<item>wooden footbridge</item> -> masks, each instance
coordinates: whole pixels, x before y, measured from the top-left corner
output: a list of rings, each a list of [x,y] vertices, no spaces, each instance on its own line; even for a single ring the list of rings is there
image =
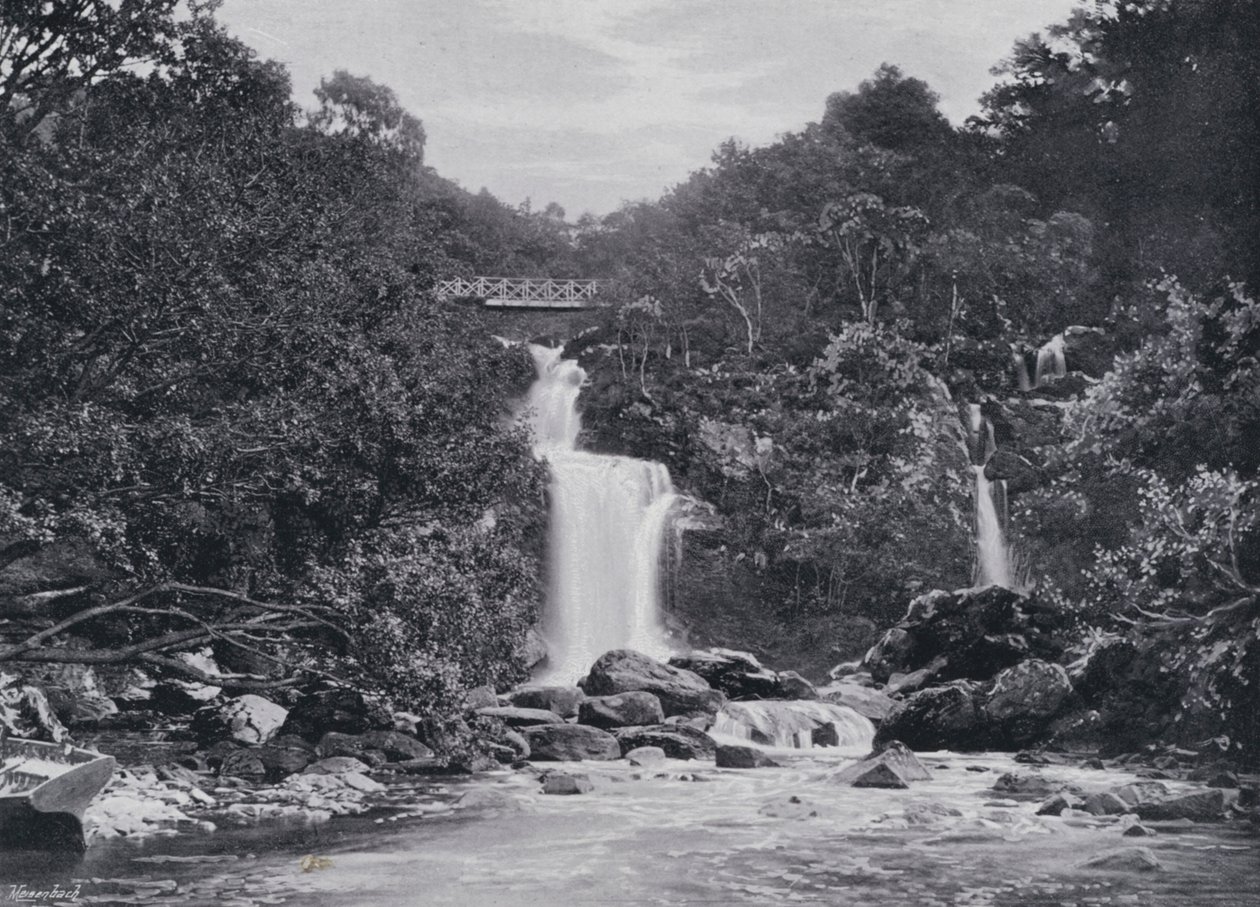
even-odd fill
[[[435,289],[439,299],[482,299],[486,307],[545,309],[582,309],[600,305],[599,293],[609,282],[605,280],[561,280],[542,278],[471,277],[439,280]]]

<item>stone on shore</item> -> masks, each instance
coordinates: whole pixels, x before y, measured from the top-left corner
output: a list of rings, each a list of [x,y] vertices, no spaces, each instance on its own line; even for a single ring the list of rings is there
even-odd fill
[[[715,714],[727,698],[720,690],[713,690],[702,677],[690,671],[670,666],[632,650],[619,649],[604,653],[592,666],[589,673],[579,684],[587,696],[602,696],[627,692],[646,691],[657,696],[666,715]]]
[[[605,729],[663,724],[665,719],[659,699],[650,692],[638,691],[588,698],[580,704],[578,714],[579,723]]]
[[[614,760],[622,757],[622,749],[616,737],[604,730],[586,726],[561,724],[546,724],[525,728],[523,732],[530,747],[532,759],[536,761],[573,761],[585,759],[600,760]]]

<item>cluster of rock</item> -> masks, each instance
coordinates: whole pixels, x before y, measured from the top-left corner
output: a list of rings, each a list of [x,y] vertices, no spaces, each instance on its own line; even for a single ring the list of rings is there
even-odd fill
[[[1056,607],[998,586],[975,590],[933,591],[912,601],[905,619],[887,632],[858,665],[837,669],[837,683],[823,691],[830,700],[864,711],[878,726],[876,744],[898,739],[916,750],[1017,750],[1049,738],[1054,721],[1074,704],[1072,684],[1067,671],[1059,663],[1069,618]]]

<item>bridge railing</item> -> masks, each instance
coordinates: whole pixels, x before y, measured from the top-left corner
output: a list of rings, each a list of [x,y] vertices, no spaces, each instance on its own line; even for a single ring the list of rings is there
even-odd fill
[[[436,292],[439,298],[482,298],[487,306],[554,308],[582,308],[597,304],[596,299],[601,289],[609,283],[604,280],[565,280],[538,278],[461,277],[437,281]]]

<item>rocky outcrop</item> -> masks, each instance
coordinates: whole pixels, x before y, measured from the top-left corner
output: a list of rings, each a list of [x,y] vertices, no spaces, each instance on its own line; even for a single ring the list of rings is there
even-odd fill
[[[612,760],[621,758],[623,749],[617,738],[605,731],[591,727],[561,723],[540,725],[523,729],[523,733],[530,747],[532,759],[538,761]]]
[[[606,729],[663,724],[665,718],[659,699],[650,692],[636,691],[586,699],[579,706],[578,721],[582,724]]]
[[[925,667],[941,657],[945,659],[934,679],[944,681],[956,679],[983,680],[1030,657],[1056,662],[1064,652],[1063,632],[1071,619],[1056,606],[1001,587],[991,586],[979,590],[933,591],[913,600],[904,619],[867,653],[863,665],[878,683],[887,683],[893,673],[908,674]]]
[[[726,700],[725,694],[711,688],[703,678],[693,672],[665,664],[633,650],[621,649],[607,652],[599,658],[579,685],[587,696],[602,696],[620,693],[640,691],[650,692],[658,698],[666,715],[714,714]]]

